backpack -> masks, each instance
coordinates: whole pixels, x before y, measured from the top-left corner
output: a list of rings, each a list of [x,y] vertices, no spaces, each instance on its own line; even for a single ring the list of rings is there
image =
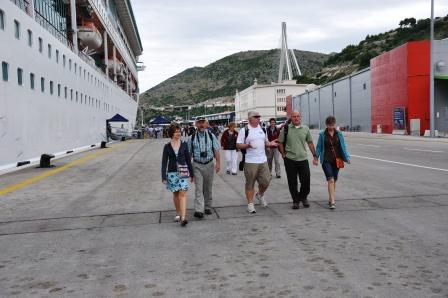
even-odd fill
[[[283,146],[286,147],[287,139],[288,132],[289,128],[289,124],[291,123],[291,119],[288,119],[285,123],[284,128],[283,126],[284,132],[284,137]]]

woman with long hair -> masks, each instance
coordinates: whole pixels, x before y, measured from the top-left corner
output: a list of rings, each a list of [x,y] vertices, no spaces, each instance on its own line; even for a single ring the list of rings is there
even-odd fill
[[[194,174],[190,155],[188,149],[187,143],[181,141],[181,127],[177,124],[171,124],[168,130],[168,134],[171,139],[164,147],[162,161],[161,173],[162,177],[162,182],[166,185],[167,189],[173,193],[173,199],[176,211],[175,221],[180,222],[181,226],[185,226],[189,223],[186,215],[187,209],[187,192],[189,188],[189,181],[194,182]]]
[[[237,165],[238,155],[237,151],[236,144],[238,133],[235,129],[236,125],[235,123],[231,122],[228,129],[224,131],[221,137],[221,148],[225,151],[226,165],[226,170],[227,174],[237,175]]]
[[[334,210],[336,208],[335,201],[335,193],[339,170],[344,167],[344,162],[350,164],[351,162],[349,153],[348,153],[343,135],[340,131],[335,128],[336,120],[334,116],[328,116],[325,121],[326,129],[320,132],[319,135],[316,151],[316,156],[314,157],[313,164],[317,166],[319,157],[325,175],[327,180],[329,197],[328,204],[330,209]]]

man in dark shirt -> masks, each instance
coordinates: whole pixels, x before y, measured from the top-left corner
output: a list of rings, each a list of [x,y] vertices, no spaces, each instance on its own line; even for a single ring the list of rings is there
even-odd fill
[[[276,176],[277,178],[281,178],[280,162],[280,153],[278,147],[276,147],[268,148],[270,147],[266,148],[266,154],[270,173],[272,173],[272,165],[273,159],[275,162],[275,170]],[[276,125],[276,119],[272,117],[269,121],[270,125],[267,129],[267,131],[266,131],[269,142],[271,142],[278,139],[280,132]]]

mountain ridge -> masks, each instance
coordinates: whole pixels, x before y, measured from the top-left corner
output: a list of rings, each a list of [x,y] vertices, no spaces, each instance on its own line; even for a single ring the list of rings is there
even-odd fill
[[[268,84],[277,81],[280,52],[278,48],[268,50],[257,50],[243,51],[226,56],[204,67],[191,67],[168,79],[142,93],[140,97],[140,103],[143,108],[154,107],[186,105],[194,105],[215,98],[229,98],[234,96],[236,90],[243,90],[253,84],[254,79],[257,79],[259,84]],[[428,39],[430,19],[423,19],[407,18],[399,22],[399,27],[386,32],[372,35],[368,34],[365,39],[361,41],[356,45],[348,45],[338,53],[326,54],[308,51],[294,50],[297,59],[303,75],[297,78],[299,83],[308,83],[323,84],[352,73],[369,66],[370,59],[405,43],[414,40]],[[448,15],[444,17],[436,17],[434,25],[435,37],[439,39],[448,37]]]

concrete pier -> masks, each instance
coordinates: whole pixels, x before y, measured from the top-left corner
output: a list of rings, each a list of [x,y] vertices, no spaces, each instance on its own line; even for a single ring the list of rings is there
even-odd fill
[[[244,196],[244,176],[240,171],[237,176],[226,175],[224,161],[214,184],[214,213],[200,221],[193,219],[185,229],[173,222],[174,210],[170,194],[161,182],[160,167],[163,144],[169,140],[134,140],[115,144],[106,149],[95,149],[54,161],[55,168],[29,168],[0,176],[0,297],[315,297],[448,297],[448,143],[444,141],[429,141],[423,138],[373,137],[366,134],[349,134],[346,139],[353,163],[342,170],[337,184],[336,211],[328,210],[326,183],[321,167],[311,166],[311,209],[292,210],[283,164],[281,180],[274,177],[266,194],[269,205],[266,209],[256,204],[257,214],[247,214]],[[189,193],[189,209],[193,207],[194,185]]]

